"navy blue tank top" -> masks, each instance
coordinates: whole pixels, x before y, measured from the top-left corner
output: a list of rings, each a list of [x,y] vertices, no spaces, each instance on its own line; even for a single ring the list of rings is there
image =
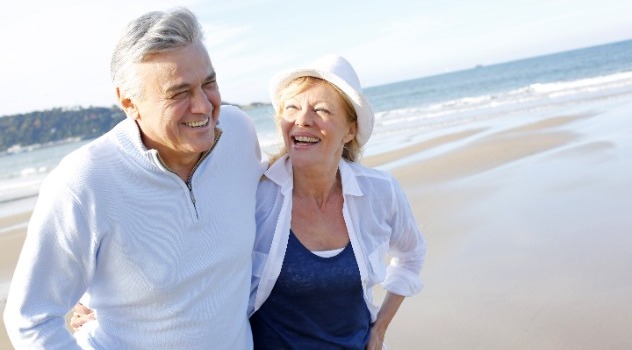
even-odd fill
[[[371,317],[363,297],[363,292],[359,270],[351,245],[347,245],[342,252],[333,257],[325,258],[315,255],[301,244],[291,230],[288,244],[280,274],[269,296],[258,311],[251,316],[250,320],[252,328],[255,350],[275,349],[299,349],[303,350],[318,349],[365,349],[369,339]]]

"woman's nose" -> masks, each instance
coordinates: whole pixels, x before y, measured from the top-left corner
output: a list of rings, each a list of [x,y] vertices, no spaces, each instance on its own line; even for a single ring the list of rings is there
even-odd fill
[[[295,120],[295,124],[299,126],[311,126],[313,121],[312,111],[309,109],[302,109],[297,115]]]

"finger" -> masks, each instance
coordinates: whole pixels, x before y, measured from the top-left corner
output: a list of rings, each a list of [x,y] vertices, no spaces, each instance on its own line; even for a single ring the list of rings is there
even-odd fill
[[[78,330],[81,326],[81,324],[77,321],[79,321],[80,315],[74,313],[70,320],[70,325],[73,330],[74,331]]]
[[[86,315],[91,313],[93,311],[82,304],[78,303],[73,307],[73,311],[76,313]]]
[[[86,315],[82,315],[80,314],[74,313],[72,317],[71,316],[70,324],[73,330],[77,330],[83,326],[84,324],[88,322],[96,319],[96,318],[94,313],[90,313]]]

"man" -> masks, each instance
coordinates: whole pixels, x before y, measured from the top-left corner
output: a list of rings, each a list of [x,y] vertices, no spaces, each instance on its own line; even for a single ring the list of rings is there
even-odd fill
[[[9,292],[4,318],[9,336],[16,348],[70,349],[87,348],[110,349],[247,349],[252,347],[251,333],[246,315],[251,273],[251,257],[255,228],[255,191],[263,169],[254,127],[245,114],[234,107],[224,106],[220,115],[220,97],[215,72],[203,43],[202,31],[194,15],[187,10],[178,9],[167,12],[151,12],[130,23],[115,49],[112,60],[112,75],[119,103],[128,118],[105,135],[67,156],[43,183]],[[99,316],[72,336],[65,327],[64,317],[81,297]]]

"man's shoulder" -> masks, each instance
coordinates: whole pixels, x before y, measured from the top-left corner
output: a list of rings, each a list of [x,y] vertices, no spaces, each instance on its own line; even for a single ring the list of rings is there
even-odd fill
[[[220,110],[219,123],[220,128],[230,128],[234,127],[241,128],[245,127],[245,126],[254,128],[254,122],[247,113],[238,107],[233,105],[222,105]]]
[[[231,140],[231,143],[236,143],[244,145],[254,144],[257,140],[257,135],[253,119],[245,112],[236,106],[230,105],[222,105],[217,126],[221,129],[224,136]]]
[[[94,177],[96,174],[103,173],[105,169],[109,169],[112,164],[119,164],[121,155],[112,139],[113,129],[97,138],[85,144],[66,155],[62,159],[52,172],[65,178],[76,179],[84,177],[89,178]],[[119,127],[118,124],[115,128]]]

